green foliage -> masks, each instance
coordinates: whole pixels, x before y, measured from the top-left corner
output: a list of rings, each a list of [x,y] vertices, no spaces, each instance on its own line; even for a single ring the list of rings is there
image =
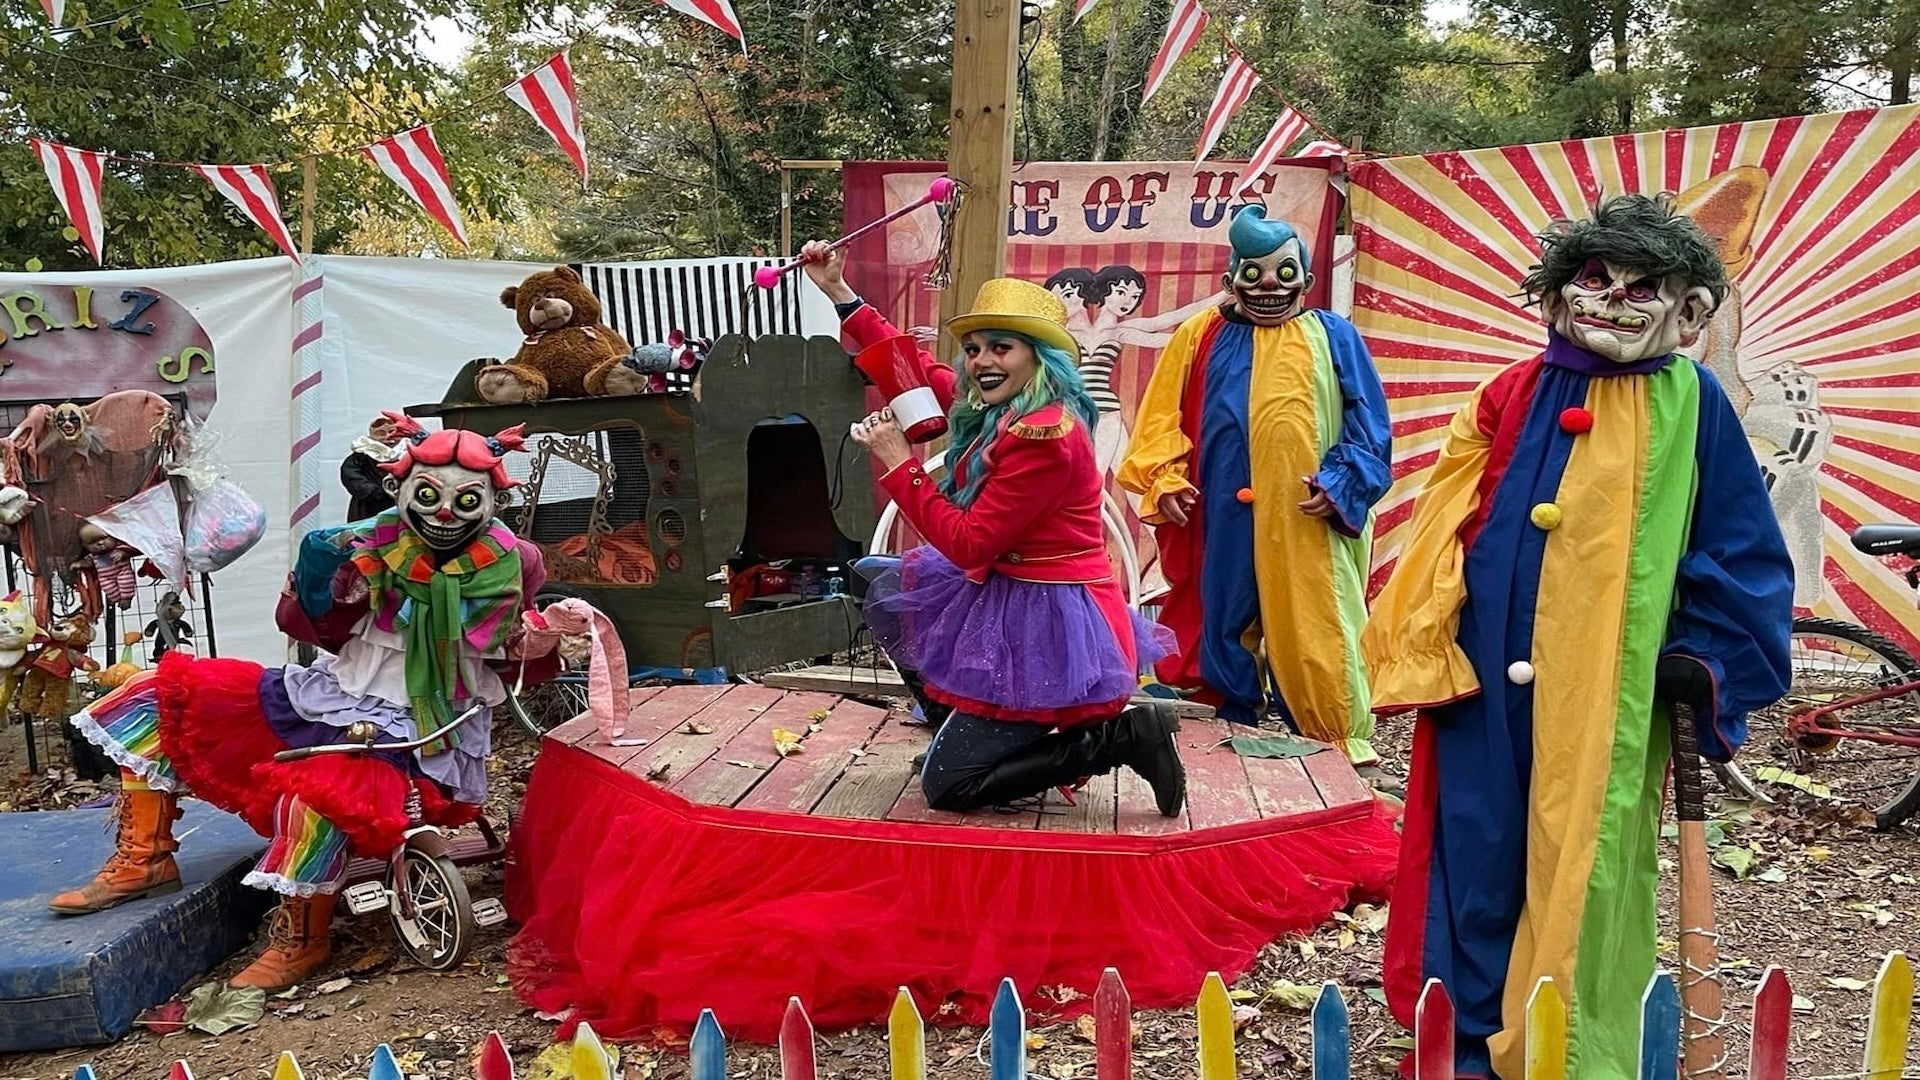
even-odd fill
[[[419,56],[414,40],[425,20],[454,12],[454,0],[212,0],[140,0],[118,5],[75,0],[67,5],[68,28],[55,33],[33,3],[0,7],[0,122],[8,136],[0,155],[0,266],[19,267],[35,256],[54,269],[91,266],[84,249],[61,235],[68,224],[24,139],[30,135],[143,160],[230,163],[290,162],[311,150],[350,147],[418,121],[433,101],[444,75]],[[154,265],[273,254],[272,243],[200,178],[190,172],[109,162],[102,198],[108,224],[105,258],[110,266]],[[363,205],[391,205],[403,199],[360,158],[323,159],[318,247],[336,239]],[[274,174],[291,227],[297,228],[300,171],[291,166]]]
[[[781,241],[782,160],[944,159],[951,75],[952,7],[899,0],[735,0],[751,49],[652,0],[613,0],[570,7],[524,0],[119,0],[70,0],[67,30],[50,31],[35,4],[22,0],[0,7],[0,267],[89,265],[23,140],[34,135],[138,159],[110,165],[104,195],[111,266],[153,265],[273,254],[271,242],[195,175],[137,161],[271,162],[289,224],[299,233],[304,154],[351,149],[427,120],[434,124],[473,243],[464,251],[356,152],[318,158],[315,216],[317,250],[538,259],[626,259],[776,251]],[[1436,25],[1437,0],[1211,0],[1214,29],[1144,108],[1139,98],[1173,0],[1104,0],[1076,23],[1071,0],[1043,0],[1023,39],[1015,154],[1024,160],[1181,160],[1189,156],[1233,42],[1266,80],[1220,140],[1215,157],[1243,157],[1253,150],[1285,100],[1298,106],[1335,137],[1370,152],[1406,153],[1530,142],[1847,107],[1907,98],[1920,24],[1920,0],[1758,0],[1731,8],[1704,0],[1470,0]],[[570,44],[593,173],[586,186],[544,133],[497,91],[511,79]],[[838,233],[841,215],[838,173],[827,169],[790,173],[793,241]],[[474,48],[456,70],[438,69],[419,54],[424,26],[453,17],[474,34]]]

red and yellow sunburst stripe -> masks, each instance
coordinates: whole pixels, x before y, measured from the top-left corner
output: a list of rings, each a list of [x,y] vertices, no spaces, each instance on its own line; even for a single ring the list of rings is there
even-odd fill
[[[1741,326],[1715,325],[1722,345],[1704,359],[1729,387],[1760,453],[1791,443],[1801,410],[1824,415],[1831,437],[1802,469],[1817,466],[1817,491],[1800,510],[1778,500],[1784,527],[1810,531],[1819,552],[1818,582],[1803,571],[1802,603],[1813,610],[1864,623],[1920,649],[1920,612],[1899,570],[1854,551],[1847,535],[1857,524],[1877,521],[1920,522],[1920,184],[1920,105],[1359,163],[1352,168],[1352,208],[1357,250],[1353,317],[1373,351],[1395,411],[1396,485],[1378,509],[1375,585],[1390,571],[1415,496],[1444,434],[1444,419],[1478,383],[1506,364],[1535,354],[1545,341],[1543,325],[1516,295],[1519,280],[1538,257],[1535,235],[1556,218],[1576,216],[1606,193],[1709,192],[1735,170],[1760,180],[1743,217],[1717,204],[1714,232],[1734,273]]]

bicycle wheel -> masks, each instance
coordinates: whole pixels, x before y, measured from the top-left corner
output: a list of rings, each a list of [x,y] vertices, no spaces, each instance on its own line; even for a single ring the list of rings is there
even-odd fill
[[[448,858],[409,848],[402,855],[399,880],[392,883],[393,890],[411,900],[412,918],[402,912],[406,905],[398,894],[390,902],[390,918],[401,946],[419,965],[438,972],[458,967],[470,950],[477,930],[467,887],[458,867]]]
[[[1887,687],[1920,680],[1920,665],[1900,646],[1865,627],[1831,618],[1801,618],[1794,621],[1792,636],[1792,682],[1788,695],[1777,704],[1751,714],[1748,739],[1730,770],[1755,789],[1781,793],[1820,784],[1834,799],[1872,811],[1878,829],[1891,828],[1920,810],[1920,749],[1853,738],[1806,739],[1790,736],[1787,724],[1794,715]],[[1920,734],[1920,690],[1875,702],[1841,708],[1827,716],[1826,726],[1865,732]]]
[[[507,707],[514,717],[528,732],[537,737],[586,711],[590,704],[587,675],[583,673],[567,673],[516,694],[509,690],[506,701]]]

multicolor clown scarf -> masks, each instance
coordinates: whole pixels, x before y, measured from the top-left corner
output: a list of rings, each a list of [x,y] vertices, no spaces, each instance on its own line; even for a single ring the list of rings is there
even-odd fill
[[[369,535],[353,554],[353,564],[367,580],[375,626],[404,636],[407,687],[417,729],[424,732],[444,726],[453,716],[452,702],[468,691],[460,682],[460,657],[464,648],[482,656],[505,646],[522,598],[521,564],[512,532],[496,520],[459,555],[437,564],[435,552],[416,533],[405,527],[397,511],[391,509],[374,518]],[[456,734],[422,748],[427,756],[443,752],[459,741]]]

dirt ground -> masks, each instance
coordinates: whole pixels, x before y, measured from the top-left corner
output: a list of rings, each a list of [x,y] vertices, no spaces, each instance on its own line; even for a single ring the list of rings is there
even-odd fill
[[[1792,1073],[1798,1078],[1853,1074],[1860,1068],[1871,979],[1888,950],[1920,944],[1920,835],[1911,824],[1880,834],[1832,807],[1799,796],[1794,803],[1758,809],[1722,802],[1717,811],[1722,849],[1743,848],[1752,858],[1743,878],[1723,869],[1715,885],[1730,1003],[1737,1028],[1749,1019],[1752,990],[1768,963],[1786,967],[1796,994]],[[336,957],[312,985],[270,1002],[260,1022],[218,1038],[189,1031],[162,1037],[138,1031],[112,1046],[0,1058],[0,1080],[67,1077],[82,1063],[92,1063],[102,1080],[162,1077],[172,1059],[187,1058],[199,1080],[267,1077],[280,1050],[292,1050],[312,1080],[365,1076],[372,1047],[388,1042],[411,1077],[469,1077],[471,1056],[488,1029],[503,1033],[524,1078],[555,1028],[515,1000],[504,975],[509,926],[488,930],[464,971],[436,976],[393,956],[384,917],[339,921]],[[1340,984],[1352,1015],[1354,1076],[1388,1078],[1406,1042],[1379,999],[1380,914],[1363,910],[1308,937],[1275,942],[1235,987],[1243,1003],[1238,1048],[1240,1077],[1306,1076],[1311,1042],[1306,1015],[1290,1004],[1324,979]],[[1158,1080],[1197,1078],[1196,1027],[1191,1012],[1163,1011],[1138,1015],[1135,1069]],[[101,787],[25,775],[18,728],[0,731],[0,810],[66,807],[100,796]],[[1094,1054],[1084,1028],[1066,1023],[1032,1032],[1029,1069],[1038,1078],[1091,1080]],[[824,1075],[878,1079],[889,1074],[883,1027],[823,1035],[817,1054]],[[929,1071],[948,1080],[984,1080],[988,1072],[976,1053],[980,1028],[928,1030]],[[496,811],[515,803],[535,752],[533,741],[504,721],[497,729]],[[623,1046],[623,1069],[629,1080],[676,1080],[690,1073],[683,1045]],[[770,1047],[731,1046],[730,1076],[777,1077],[778,1056]],[[1662,952],[1672,967],[1671,841],[1664,843]],[[1390,760],[1404,762],[1409,726],[1384,724],[1378,743]],[[499,895],[498,869],[469,872],[475,896]],[[246,961],[241,955],[210,977],[222,979]],[[1736,1031],[1735,1061],[1745,1061],[1744,1034]]]

